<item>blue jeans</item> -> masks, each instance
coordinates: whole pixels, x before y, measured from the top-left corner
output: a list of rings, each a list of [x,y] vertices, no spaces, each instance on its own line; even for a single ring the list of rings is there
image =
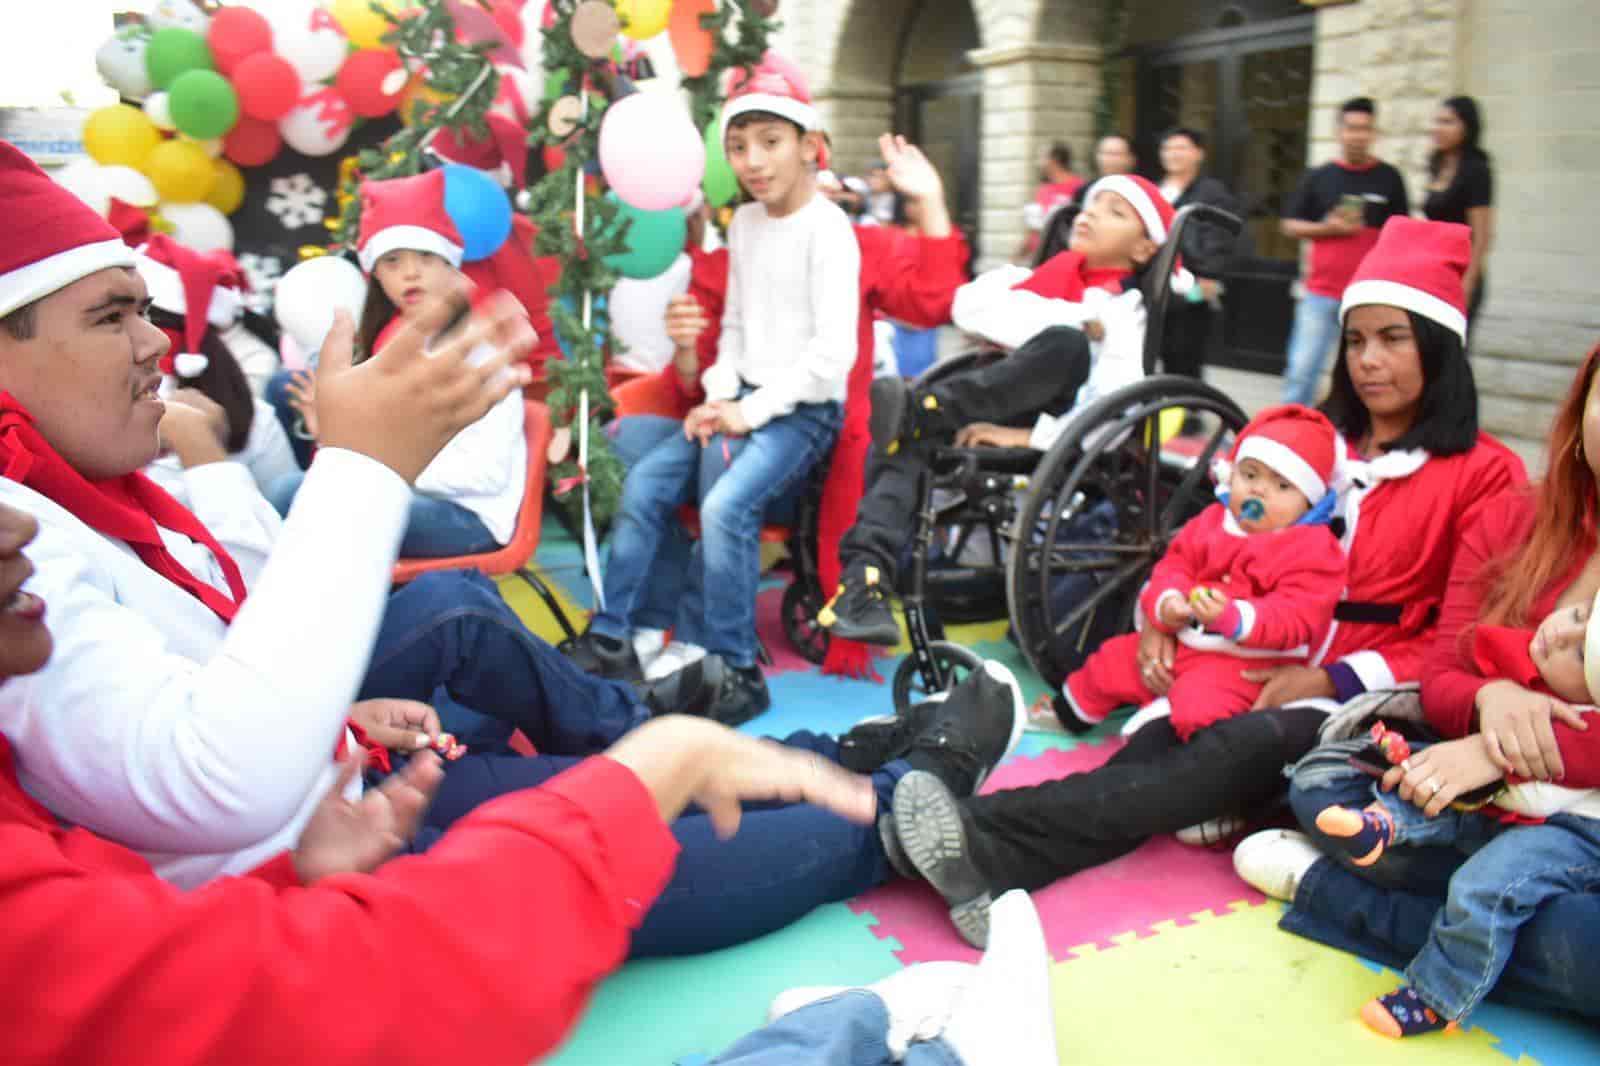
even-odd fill
[[[715,436],[705,448],[678,433],[658,440],[627,473],[605,576],[606,610],[595,615],[590,625],[597,634],[626,639],[634,627],[652,624],[638,613],[649,604],[662,602],[648,591],[658,572],[673,569],[673,545],[679,550],[677,509],[684,504],[699,504],[701,536],[691,550],[683,594],[679,598],[674,622],[679,639],[699,644],[739,667],[756,664],[755,596],[759,578],[759,532],[768,504],[785,496],[828,453],[842,420],[839,404],[805,404],[742,438]]]
[[[459,504],[413,491],[406,529],[399,550],[400,558],[442,558],[483,553],[495,550],[501,546],[476,514]],[[305,476],[304,471],[282,476],[266,490],[267,499],[280,514],[286,516]]]
[[[288,370],[279,370],[270,377],[264,391],[264,397],[271,406],[290,443],[296,461],[303,471],[309,467],[313,454],[315,442],[304,434],[300,415],[289,403],[287,387],[292,379],[292,372]]]
[[[1406,970],[1407,978],[1430,1004],[1452,1019],[1470,1013],[1486,996],[1517,1005],[1600,1017],[1600,998],[1593,993],[1600,978],[1600,823],[1559,814],[1542,826],[1506,828],[1482,815],[1450,811],[1431,821],[1395,796],[1384,796],[1385,807],[1397,815],[1397,842],[1373,867],[1359,868],[1315,827],[1315,815],[1329,805],[1363,806],[1373,798],[1373,780],[1342,763],[1364,740],[1320,747],[1297,766],[1289,799],[1304,828],[1329,855],[1308,869],[1280,926],[1286,930]]]
[[[1340,301],[1336,298],[1307,293],[1298,301],[1288,347],[1287,362],[1282,396],[1283,402],[1315,405],[1315,394],[1329,354],[1335,348],[1340,328]]]
[[[541,753],[533,757],[476,751],[450,764],[411,850],[425,850],[456,820],[499,794],[539,785],[614,742],[649,716],[626,685],[589,676],[525,628],[505,605],[492,582],[475,572],[426,573],[391,596],[360,697],[429,700],[440,687],[455,701],[520,729]],[[749,808],[737,836],[719,841],[706,815],[690,810],[672,825],[681,850],[675,873],[632,941],[633,957],[700,953],[740,943],[788,925],[821,904],[849,899],[885,881],[889,870],[875,826],[854,824],[811,805],[773,805]],[[889,809],[895,784],[910,766],[897,760],[871,775],[882,811]],[[782,741],[837,762],[838,744],[832,737],[800,732]]]
[[[884,1003],[876,994],[857,988],[805,1006],[743,1037],[711,1062],[711,1066],[888,1066],[893,1062],[887,1044],[889,1017]],[[945,1040],[941,1038],[912,1044],[901,1062],[910,1066],[963,1066],[963,1061]]]

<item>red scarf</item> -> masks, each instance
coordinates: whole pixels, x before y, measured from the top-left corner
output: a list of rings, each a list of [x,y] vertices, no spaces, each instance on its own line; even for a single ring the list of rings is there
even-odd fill
[[[127,543],[147,566],[201,601],[226,623],[230,623],[247,592],[237,565],[194,514],[139,471],[93,483],[74,470],[37,431],[31,415],[7,392],[0,392],[0,474],[49,498],[102,535]],[[207,548],[220,565],[232,594],[231,598],[195,576],[166,547],[157,527],[179,533]]]
[[[1118,268],[1088,268],[1084,254],[1068,250],[1057,254],[1033,271],[1028,278],[1013,287],[1013,291],[1028,291],[1044,297],[1081,303],[1085,292],[1091,288],[1100,288],[1118,295],[1123,291],[1123,282],[1131,275],[1131,271]]]

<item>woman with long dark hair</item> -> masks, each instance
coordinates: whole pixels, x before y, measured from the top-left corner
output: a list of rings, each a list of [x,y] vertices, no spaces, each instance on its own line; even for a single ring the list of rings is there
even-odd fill
[[[1435,147],[1428,161],[1429,181],[1422,211],[1429,220],[1468,225],[1472,231],[1472,257],[1463,280],[1467,298],[1469,324],[1475,319],[1486,293],[1486,265],[1494,234],[1493,172],[1490,158],[1480,145],[1484,125],[1477,103],[1471,96],[1454,96],[1443,101],[1433,119],[1432,132]]]

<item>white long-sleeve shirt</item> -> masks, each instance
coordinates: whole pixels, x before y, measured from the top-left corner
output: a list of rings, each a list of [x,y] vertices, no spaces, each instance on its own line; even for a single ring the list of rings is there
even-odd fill
[[[756,388],[740,401],[743,418],[754,428],[793,411],[798,404],[845,400],[849,373],[857,355],[860,294],[860,248],[846,214],[818,193],[807,204],[782,218],[772,218],[761,203],[739,207],[729,228],[730,271],[717,360],[701,377],[708,401],[737,398],[742,383]]]
[[[478,516],[495,540],[503,546],[513,537],[526,486],[527,448],[524,427],[524,406],[521,390],[513,390],[476,422],[459,432],[421,473],[414,484],[417,492],[458,504]]]
[[[1136,288],[1115,294],[1100,288],[1087,288],[1080,302],[1052,298],[1015,287],[1029,277],[1032,271],[1009,265],[990,270],[957,290],[953,303],[952,322],[963,331],[1013,350],[1047,328],[1062,326],[1081,328],[1087,321],[1098,320],[1104,329],[1103,340],[1090,342],[1091,370],[1071,409],[1062,416],[1040,413],[1030,436],[1029,446],[1044,452],[1054,443],[1077,414],[1099,399],[1142,378],[1146,315],[1141,292]]]
[[[128,545],[96,532],[50,500],[10,480],[0,479],[0,501],[34,515],[41,531],[27,551],[37,570],[24,587],[47,601],[55,651],[44,670],[0,684],[0,728],[15,749],[22,785],[56,815],[142,852],[161,876],[185,888],[250,868],[292,845],[335,775],[333,754],[370,659],[411,497],[404,480],[368,457],[330,447],[319,452],[286,522],[279,520],[239,463],[213,463],[186,470],[184,500],[238,564],[251,591],[231,625],[140,561]],[[168,548],[189,571],[225,591],[227,582],[210,551],[178,533],[161,530]]]

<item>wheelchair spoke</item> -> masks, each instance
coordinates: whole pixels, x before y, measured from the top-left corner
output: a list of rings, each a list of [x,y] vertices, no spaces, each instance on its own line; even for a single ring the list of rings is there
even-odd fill
[[[1053,626],[1054,636],[1059,637],[1064,635],[1085,616],[1097,609],[1107,600],[1121,592],[1128,583],[1141,577],[1148,565],[1148,560],[1141,559],[1122,568],[1070,611],[1066,617]]]
[[[1198,485],[1208,477],[1210,466],[1225,436],[1227,428],[1224,424],[1214,433],[1201,454],[1179,482],[1161,512],[1159,529],[1172,529],[1179,521],[1180,514],[1185,502],[1193,496]]]

